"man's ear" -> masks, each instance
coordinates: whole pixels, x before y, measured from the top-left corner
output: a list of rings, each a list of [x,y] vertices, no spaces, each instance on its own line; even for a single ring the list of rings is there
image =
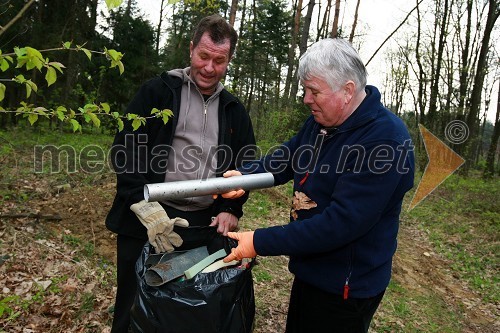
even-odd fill
[[[344,92],[345,100],[346,104],[350,103],[356,92],[356,86],[354,82],[352,81],[348,81],[344,86]]]
[[[193,47],[194,49],[193,44],[193,43],[194,42],[190,41],[190,48],[189,46],[190,53],[190,57],[192,57],[193,51]]]

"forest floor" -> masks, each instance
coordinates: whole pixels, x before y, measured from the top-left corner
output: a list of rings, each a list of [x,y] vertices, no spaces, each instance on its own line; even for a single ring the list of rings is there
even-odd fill
[[[111,172],[92,176],[71,174],[56,179],[26,172],[23,165],[29,162],[29,151],[24,155],[17,149],[14,163],[12,154],[1,155],[0,196],[0,332],[109,332],[115,292],[115,235],[105,228],[104,221],[115,194],[115,180]],[[403,213],[391,284],[374,318],[370,332],[500,332],[499,269],[499,221],[498,198],[494,194],[470,192],[477,202],[489,202],[486,223],[492,224],[486,230],[481,227],[485,222],[484,214],[471,212],[462,213],[452,202],[463,184],[457,179],[454,186],[436,192],[413,211]],[[260,257],[253,271],[256,303],[255,333],[284,332],[289,292],[292,276],[287,269],[287,257]],[[245,215],[239,224],[243,230],[284,223],[288,219],[290,199],[290,186],[254,191],[245,208]],[[471,201],[471,197],[461,195],[458,206]],[[488,190],[498,192],[499,182],[497,178]],[[462,226],[459,233],[445,223],[453,223]],[[443,226],[432,225],[432,221],[439,221]]]

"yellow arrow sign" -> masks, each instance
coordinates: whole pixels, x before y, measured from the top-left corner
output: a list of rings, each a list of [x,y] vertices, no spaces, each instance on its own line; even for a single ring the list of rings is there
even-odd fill
[[[424,144],[428,157],[429,161],[413,198],[409,206],[409,210],[413,209],[418,204],[443,182],[447,178],[455,172],[465,161],[462,157],[457,154],[439,139],[430,132],[423,126],[419,124],[420,131],[423,138]]]

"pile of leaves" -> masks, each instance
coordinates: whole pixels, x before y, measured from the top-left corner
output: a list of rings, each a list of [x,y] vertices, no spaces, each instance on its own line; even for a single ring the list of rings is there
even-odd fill
[[[114,291],[115,269],[113,265],[94,255],[92,249],[84,244],[67,229],[60,234],[48,233],[47,228],[32,218],[22,219],[2,219],[0,226],[1,251],[0,256],[0,283],[2,287],[0,297],[0,332],[109,332],[112,315],[112,307],[114,300]]]

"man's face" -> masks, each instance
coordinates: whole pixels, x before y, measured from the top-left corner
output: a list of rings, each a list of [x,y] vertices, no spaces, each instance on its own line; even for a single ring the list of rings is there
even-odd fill
[[[327,82],[320,78],[313,77],[309,80],[304,80],[302,83],[305,92],[303,102],[310,108],[311,113],[314,117],[316,122],[325,127],[339,126],[344,122],[351,113],[346,103],[347,101],[346,91],[342,88],[334,92],[327,83]]]
[[[223,44],[215,44],[211,39],[208,33],[206,31],[202,36],[197,46],[193,48],[193,43],[190,44],[191,62],[191,70],[190,75],[191,77],[198,87],[202,94],[212,95],[213,94],[218,83],[225,75],[229,62],[230,39],[226,39]]]

